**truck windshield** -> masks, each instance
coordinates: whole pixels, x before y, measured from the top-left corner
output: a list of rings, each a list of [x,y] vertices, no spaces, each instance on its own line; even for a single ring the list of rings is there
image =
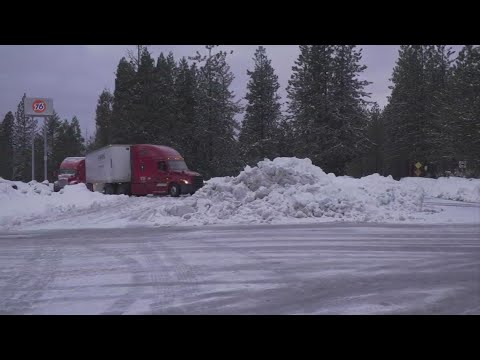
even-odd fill
[[[75,175],[75,172],[77,172],[73,169],[60,169],[58,173],[61,174],[71,175]]]
[[[186,164],[183,160],[170,160],[168,161],[169,167],[169,169],[173,171],[179,171],[188,170],[188,168]]]

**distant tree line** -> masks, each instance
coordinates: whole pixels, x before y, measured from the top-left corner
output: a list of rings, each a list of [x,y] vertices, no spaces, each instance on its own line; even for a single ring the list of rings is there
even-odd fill
[[[82,155],[86,145],[87,151],[110,144],[146,143],[161,144],[173,147],[183,155],[190,167],[202,173],[206,178],[235,175],[246,165],[254,165],[260,160],[282,156],[309,158],[325,171],[340,175],[363,176],[374,173],[396,177],[414,176],[416,162],[421,164],[421,175],[440,176],[457,168],[460,160],[468,162],[464,175],[480,176],[480,47],[466,45],[454,60],[452,49],[444,45],[401,45],[392,77],[391,94],[384,109],[370,100],[365,88],[370,84],[363,75],[366,66],[361,64],[362,50],[354,45],[302,45],[288,84],[286,104],[280,102],[278,78],[264,47],[260,46],[255,50],[253,67],[247,71],[249,78],[244,106],[237,101],[231,87],[234,76],[227,61],[230,54],[208,44],[203,52],[189,58],[175,59],[172,53],[160,55],[155,61],[146,46],[138,46],[138,54],[122,58],[117,67],[114,92],[104,90],[99,97],[96,110],[96,132],[84,145],[77,119],[61,122],[56,114],[46,126],[49,135],[50,167],[55,169],[64,157]],[[30,178],[31,140],[34,133],[39,159],[43,156],[41,132],[34,132],[35,125],[23,115],[20,104],[16,114],[8,113],[0,127],[0,144],[1,150],[0,177],[24,179]],[[42,160],[35,162],[43,170]]]
[[[110,143],[156,143],[174,147],[182,153],[190,166],[208,177],[235,175],[246,165],[254,165],[260,160],[282,156],[309,157],[317,165],[328,171],[345,174],[347,163],[368,147],[368,140],[366,136],[369,114],[364,88],[369,82],[356,78],[366,67],[360,64],[361,51],[352,45],[300,46],[301,53],[294,67],[288,91],[287,113],[281,111],[278,78],[263,46],[258,47],[254,55],[253,68],[247,71],[249,78],[244,106],[240,106],[230,88],[234,77],[227,62],[228,54],[206,45],[205,53],[176,61],[171,53],[165,56],[162,52],[155,62],[147,48],[139,48],[138,57],[122,58],[117,68],[114,93],[104,90],[98,100],[96,115],[96,135],[89,148],[101,147]],[[235,120],[243,111],[243,122]]]
[[[415,164],[420,163],[421,176],[443,176],[447,171],[459,175],[480,177],[480,47],[468,45],[462,48],[454,61],[452,49],[444,45],[401,45],[392,77],[392,92],[382,112],[375,106],[370,112],[368,135],[371,145],[356,164],[356,172],[363,176],[375,172],[385,175],[391,175],[396,178],[415,175]],[[459,161],[466,161],[466,169],[459,169]]]

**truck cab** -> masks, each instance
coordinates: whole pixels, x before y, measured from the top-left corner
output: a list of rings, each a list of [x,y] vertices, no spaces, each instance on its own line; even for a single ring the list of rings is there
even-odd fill
[[[203,186],[203,178],[199,173],[189,170],[182,156],[175,150],[166,146],[156,145],[140,144],[131,146],[132,159],[136,159],[132,163],[132,193],[139,194],[168,194],[174,198],[182,194],[193,194],[197,190]]]
[[[63,160],[57,173],[57,179],[54,183],[54,191],[57,192],[67,185],[71,185],[86,182],[85,165],[85,157],[68,157]]]

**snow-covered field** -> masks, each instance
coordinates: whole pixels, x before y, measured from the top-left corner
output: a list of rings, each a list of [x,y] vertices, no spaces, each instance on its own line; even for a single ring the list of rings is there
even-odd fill
[[[35,182],[25,183],[0,180],[0,230],[67,228],[111,228],[133,226],[232,224],[267,223],[302,223],[344,221],[352,222],[415,223],[478,222],[478,215],[471,208],[465,209],[464,213],[452,212],[450,206],[428,206],[426,200],[430,198],[474,202],[480,202],[480,179],[446,178],[437,179],[409,178],[398,181],[377,174],[358,179],[327,174],[312,164],[310,159],[278,158],[260,162],[255,168],[248,167],[236,177],[213,178],[194,195],[179,198],[110,196],[89,192],[83,184],[68,186],[59,193],[52,193],[50,185]],[[13,189],[12,185],[16,185],[18,189]]]

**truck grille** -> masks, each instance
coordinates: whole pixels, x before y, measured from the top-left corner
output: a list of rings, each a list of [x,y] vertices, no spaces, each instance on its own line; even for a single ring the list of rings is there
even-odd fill
[[[204,181],[202,176],[195,176],[193,180],[193,186],[195,191],[199,189],[204,186]]]

